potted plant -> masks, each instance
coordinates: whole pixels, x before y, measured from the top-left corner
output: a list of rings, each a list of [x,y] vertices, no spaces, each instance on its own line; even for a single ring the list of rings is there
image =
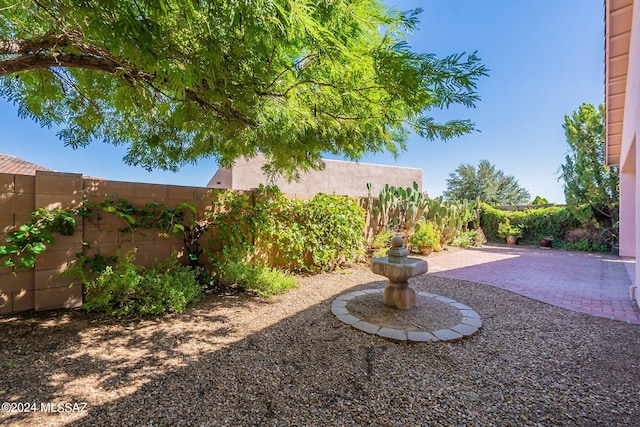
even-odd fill
[[[554,239],[553,236],[545,236],[540,239],[540,247],[546,248],[550,248],[552,247],[552,243]]]
[[[409,238],[409,244],[412,251],[426,256],[430,254],[435,246],[439,244],[440,240],[439,232],[432,223],[422,220],[416,224],[414,233]]]
[[[511,225],[510,221],[507,217],[504,221],[499,224],[498,229],[498,235],[506,240],[507,244],[515,244],[517,240],[522,236],[523,230],[521,226],[515,226]]]

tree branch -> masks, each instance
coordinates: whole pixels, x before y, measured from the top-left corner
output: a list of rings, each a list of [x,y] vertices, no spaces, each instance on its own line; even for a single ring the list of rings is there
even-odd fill
[[[107,72],[112,74],[124,67],[112,60],[91,55],[84,55],[68,53],[55,53],[53,54],[34,54],[18,56],[0,60],[0,77],[2,77],[23,71],[53,67],[63,67],[92,69]]]
[[[304,67],[304,65],[317,59],[321,55],[317,54],[309,54],[295,62],[290,66],[281,71],[273,80],[272,82],[265,87],[265,89],[269,89],[287,72],[292,70],[297,67]]]
[[[66,35],[61,35],[55,36],[50,35],[31,39],[0,40],[0,54],[26,54],[35,53],[54,48],[65,47],[69,45],[69,37]]]
[[[341,115],[338,115],[323,111],[321,113],[337,120],[352,121],[357,121],[373,119],[379,119],[382,117],[378,116],[373,116],[357,117],[353,117]]]

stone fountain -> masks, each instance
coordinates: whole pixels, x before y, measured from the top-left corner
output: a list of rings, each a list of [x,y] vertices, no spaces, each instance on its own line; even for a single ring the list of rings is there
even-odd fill
[[[471,308],[452,299],[427,292],[417,292],[409,286],[408,279],[427,272],[428,266],[425,260],[407,257],[409,251],[403,247],[403,239],[398,236],[392,239],[387,257],[373,258],[371,266],[373,273],[384,276],[390,280],[390,284],[383,289],[361,289],[337,296],[331,307],[331,311],[340,321],[368,334],[374,334],[386,339],[402,342],[424,342],[455,341],[476,334],[482,326],[481,316]],[[379,307],[379,297],[382,293],[383,303],[390,308]],[[440,313],[443,317],[442,321],[433,318],[433,313]],[[387,313],[383,316],[367,314],[373,311]],[[458,311],[458,317],[451,314],[452,310]],[[395,309],[405,310],[399,313]],[[424,314],[427,309],[430,315]],[[419,302],[415,304],[418,296]]]
[[[383,290],[383,301],[384,305],[400,309],[409,309],[415,306],[416,302],[416,293],[414,289],[409,286],[408,279],[427,272],[428,268],[427,262],[420,259],[408,257],[409,252],[403,245],[403,239],[399,236],[395,236],[391,241],[391,246],[386,257],[374,258],[372,260],[371,268],[373,273],[384,276],[390,280],[390,284]]]

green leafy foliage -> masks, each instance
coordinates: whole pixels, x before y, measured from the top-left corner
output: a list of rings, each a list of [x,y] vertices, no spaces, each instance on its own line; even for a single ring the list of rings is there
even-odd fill
[[[564,189],[567,205],[574,215],[585,222],[592,218],[596,219],[598,223],[604,223],[604,227],[610,227],[618,221],[619,197],[619,167],[610,167],[605,165],[605,140],[604,127],[605,115],[604,104],[598,107],[588,104],[583,104],[570,116],[565,116],[565,122],[563,126],[570,151],[565,158],[565,162],[562,166],[562,177],[564,181]]]
[[[515,205],[527,203],[530,199],[530,195],[528,191],[521,187],[516,179],[512,176],[507,175],[502,171],[497,169],[488,160],[481,160],[477,167],[470,164],[461,164],[454,173],[449,174],[447,181],[447,189],[443,194],[446,199],[451,200],[474,200],[478,199],[483,202],[493,205]]]
[[[587,239],[584,239],[579,241],[573,242],[567,242],[563,244],[564,249],[569,250],[591,252],[611,252],[611,246],[606,244],[597,242],[593,242]]]
[[[133,263],[135,256],[135,249],[122,257],[113,265],[101,265],[86,263],[82,266],[86,271],[82,275],[85,294],[85,303],[83,307],[89,311],[95,311],[110,316],[123,316],[135,314],[146,315],[153,315],[168,312],[183,312],[188,305],[197,301],[202,294],[202,288],[197,281],[198,273],[189,267],[182,266],[173,258],[158,264],[147,270]],[[91,268],[104,268],[100,271],[90,271]],[[96,279],[88,279],[93,275]]]
[[[510,238],[518,239],[522,236],[524,228],[522,225],[512,225],[508,217],[498,225],[498,235],[503,238],[507,238],[512,237]]]
[[[371,241],[370,246],[371,249],[388,249],[390,246],[390,241],[394,235],[390,231],[386,230],[385,231],[381,231],[377,234],[374,237]]]
[[[353,260],[362,254],[364,243],[364,211],[353,198],[318,194],[312,199],[304,201],[287,199],[276,187],[262,187],[255,192],[255,203],[249,203],[247,195],[228,192],[220,197],[217,205],[210,215],[211,225],[215,231],[213,246],[220,249],[220,255],[211,260],[218,265],[230,262],[242,262],[251,261],[278,266],[291,270],[324,270],[334,268],[343,260]]]
[[[469,247],[476,247],[481,246],[488,241],[487,240],[481,227],[477,229],[473,230],[463,231],[454,239],[450,243],[451,246],[462,247],[464,248]]]
[[[156,229],[161,236],[170,236],[180,238],[183,242],[187,260],[193,268],[204,273],[203,268],[199,261],[200,256],[204,251],[201,245],[200,239],[209,228],[209,223],[206,217],[199,217],[195,206],[190,203],[181,203],[173,207],[158,202],[148,203],[141,207],[136,207],[126,200],[120,199],[106,199],[99,203],[94,203],[87,200],[83,201],[82,210],[82,215],[91,219],[95,213],[107,213],[114,214],[123,221],[124,225],[120,232],[130,232],[135,238],[135,231],[141,229]]]
[[[151,168],[173,169],[214,155],[224,167],[242,155],[265,154],[269,161],[268,169],[295,175],[296,171],[322,167],[322,153],[342,154],[353,160],[368,152],[401,151],[411,130],[428,139],[448,139],[473,130],[474,125],[466,119],[437,123],[428,112],[456,104],[471,107],[477,102],[476,81],[487,73],[476,54],[453,54],[439,59],[434,54],[414,52],[406,42],[406,34],[416,28],[419,10],[401,12],[376,0],[343,0],[206,1],[169,0],[160,2],[125,0],[46,0],[34,2],[17,1],[2,9],[0,24],[0,96],[18,104],[20,116],[32,118],[44,126],[62,125],[59,135],[66,146],[83,147],[95,140],[128,147],[124,162]]]
[[[374,250],[372,254],[372,257],[376,258],[383,257],[387,256],[388,254],[389,247],[384,247],[384,246]]]
[[[433,223],[422,220],[416,224],[414,233],[409,237],[409,242],[411,249],[418,250],[422,248],[433,248],[440,244],[440,235]]]
[[[498,228],[499,224],[509,217],[509,212],[497,209],[486,203],[481,203],[480,220],[481,226],[488,240],[495,242],[503,240],[498,236]]]
[[[73,235],[77,221],[70,211],[66,211],[58,208],[51,210],[40,208],[31,213],[32,219],[30,223],[19,226],[18,229],[10,231],[5,239],[6,245],[0,246],[0,267],[34,268],[36,260],[36,255],[43,253],[46,249],[47,245],[54,242],[53,232],[57,232],[63,235]]]
[[[547,237],[552,237],[559,240],[563,238],[567,232],[579,226],[580,222],[575,218],[570,209],[566,207],[553,206],[545,208],[531,209],[525,212],[526,217],[523,221],[526,227],[522,240],[523,243],[532,244],[538,243],[540,239]]]
[[[281,270],[274,268],[261,265],[249,264],[238,262],[232,262],[221,266],[220,282],[226,286],[235,286],[242,289],[252,291],[262,297],[269,298],[277,294],[283,293],[298,286],[297,282],[293,276]]]
[[[536,196],[532,202],[533,205],[542,205],[547,204],[549,203],[547,199],[540,196]]]
[[[574,217],[571,211],[566,207],[556,206],[518,211],[511,212],[497,209],[483,203],[481,206],[481,221],[482,227],[488,239],[495,242],[502,241],[502,237],[499,233],[499,224],[504,222],[508,219],[512,225],[521,226],[523,231],[520,243],[527,244],[537,244],[541,238],[552,237],[561,241],[567,233],[580,226],[580,221]]]

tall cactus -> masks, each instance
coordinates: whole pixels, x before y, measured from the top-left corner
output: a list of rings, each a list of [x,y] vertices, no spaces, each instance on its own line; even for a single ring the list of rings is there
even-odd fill
[[[466,201],[459,202],[443,201],[442,197],[430,199],[418,191],[418,184],[414,182],[412,187],[405,188],[386,185],[380,192],[376,201],[371,194],[371,184],[366,184],[369,191],[368,203],[371,221],[375,223],[377,232],[396,231],[412,233],[417,222],[423,219],[434,224],[435,228],[440,232],[442,244],[446,244],[456,237],[463,230],[467,230],[469,222],[474,222],[473,227],[477,228],[476,224],[479,217],[479,206],[478,201]]]
[[[369,206],[371,218],[375,221],[381,231],[391,229],[395,231],[404,231],[411,230],[417,221],[421,219],[427,207],[427,199],[425,199],[423,194],[418,191],[419,185],[414,181],[413,188],[409,187],[405,188],[387,185],[380,192],[377,201],[372,198],[371,191],[371,187],[370,183],[366,184],[369,191]]]

